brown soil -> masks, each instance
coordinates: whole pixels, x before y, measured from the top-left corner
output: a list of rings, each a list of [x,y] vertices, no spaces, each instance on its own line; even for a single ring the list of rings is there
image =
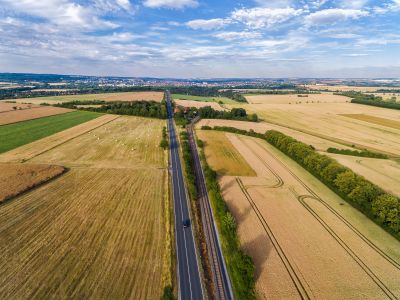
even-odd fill
[[[0,125],[8,124],[23,121],[45,117],[54,115],[63,114],[72,111],[72,110],[64,108],[55,107],[49,106],[44,106],[42,107],[27,109],[19,110],[0,113]]]
[[[18,108],[16,109],[18,110],[35,108],[39,107],[39,106],[31,104],[12,103],[4,102],[4,101],[0,101],[0,113],[9,112],[9,111],[13,111],[15,110],[14,107]]]
[[[0,203],[1,203],[26,191],[59,175],[65,171],[65,168],[61,166],[38,164],[6,164],[0,163]]]

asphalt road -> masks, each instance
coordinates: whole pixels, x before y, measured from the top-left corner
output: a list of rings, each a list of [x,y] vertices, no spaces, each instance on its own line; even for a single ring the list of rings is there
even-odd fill
[[[170,149],[172,181],[173,194],[175,218],[175,234],[176,242],[177,264],[177,268],[179,299],[204,299],[199,268],[199,263],[197,259],[195,242],[192,227],[183,228],[183,221],[190,218],[189,205],[185,188],[184,181],[179,153],[179,144],[176,136],[176,132],[174,126],[173,115],[170,96],[169,92],[166,92],[168,115],[168,127],[170,143]]]

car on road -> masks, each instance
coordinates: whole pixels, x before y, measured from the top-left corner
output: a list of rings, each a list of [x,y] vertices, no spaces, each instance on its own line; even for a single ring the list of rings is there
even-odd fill
[[[183,220],[183,227],[186,228],[190,227],[191,221],[190,223],[190,219],[187,219]]]

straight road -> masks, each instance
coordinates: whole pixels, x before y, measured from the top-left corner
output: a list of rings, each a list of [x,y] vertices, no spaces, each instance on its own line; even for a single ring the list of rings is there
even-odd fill
[[[179,299],[204,299],[204,297],[199,269],[199,263],[197,258],[193,232],[191,226],[183,228],[183,220],[190,219],[189,206],[183,176],[181,163],[179,155],[179,144],[176,135],[173,118],[173,113],[171,103],[170,93],[167,90],[166,95],[168,118],[168,127],[170,143],[170,150],[173,194],[175,218],[175,230],[176,242],[178,283]]]
[[[198,196],[198,200],[200,203],[201,216],[206,243],[209,263],[211,267],[213,286],[213,291],[215,299],[222,300],[229,300],[234,299],[230,280],[225,263],[219,239],[218,231],[214,219],[212,210],[208,196],[207,188],[205,183],[205,179],[200,160],[193,131],[193,124],[195,123],[196,119],[187,127],[190,145],[194,162],[194,166],[196,181]]]

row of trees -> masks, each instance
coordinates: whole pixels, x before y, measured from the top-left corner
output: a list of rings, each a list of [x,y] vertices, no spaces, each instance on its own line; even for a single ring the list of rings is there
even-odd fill
[[[255,269],[254,264],[250,256],[246,255],[241,249],[237,233],[237,226],[234,218],[230,212],[222,196],[217,178],[217,173],[208,166],[203,149],[204,143],[199,139],[197,143],[201,150],[200,155],[202,162],[209,197],[213,205],[213,210],[216,221],[218,225],[223,251],[232,283],[235,296],[238,299],[256,299],[254,289],[255,285],[254,274]]]
[[[347,149],[339,149],[331,147],[327,149],[327,152],[332,153],[355,156],[366,157],[373,158],[388,159],[388,156],[384,154],[380,153],[373,152],[366,150],[360,150],[362,151]]]
[[[400,240],[400,200],[399,198],[385,192],[379,187],[340,164],[335,160],[325,155],[320,154],[312,147],[274,130],[267,131],[265,134],[255,133],[228,127],[217,127],[213,129],[228,131],[262,138],[289,156],[318,178],[340,196],[391,233]],[[203,129],[209,129],[208,126]]]
[[[160,147],[164,149],[164,150],[168,148],[169,144],[168,142],[167,135],[166,127],[164,126],[162,130],[162,139],[160,143]]]
[[[351,91],[347,92],[343,92],[338,94],[352,98],[351,103],[354,103],[368,105],[386,108],[395,109],[400,109],[400,103],[395,101],[389,100],[383,100],[383,98],[379,96],[376,96],[372,94],[364,94],[360,92],[356,92]]]
[[[229,111],[223,111],[215,110],[211,107],[210,106],[206,106],[198,109],[198,114],[201,118],[216,119],[221,119],[238,120],[247,121],[258,122],[258,118],[257,114],[254,114],[248,115],[245,109],[241,108],[233,108]]]
[[[83,110],[96,112],[113,114],[126,115],[149,117],[163,119],[167,119],[167,113],[165,101],[163,100],[161,103],[153,101],[144,101],[122,102],[115,102],[93,101],[79,101],[65,102],[58,105],[57,106],[72,108]],[[98,107],[90,107],[90,105],[102,105]],[[88,107],[83,107],[79,105],[88,105]]]

